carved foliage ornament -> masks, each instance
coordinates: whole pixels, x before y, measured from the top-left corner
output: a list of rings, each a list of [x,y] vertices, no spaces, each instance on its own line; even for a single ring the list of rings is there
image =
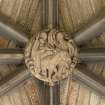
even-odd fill
[[[63,79],[68,77],[68,76],[72,74],[72,72],[76,65],[78,61],[78,53],[77,48],[74,43],[72,39],[68,39],[66,34],[62,32],[60,32],[54,29],[50,29],[52,30],[47,30],[40,32],[36,33],[32,38],[27,45],[26,49],[25,50],[25,61],[26,65],[32,74],[37,78],[43,81],[48,83],[50,85],[54,85],[54,83],[59,81]]]

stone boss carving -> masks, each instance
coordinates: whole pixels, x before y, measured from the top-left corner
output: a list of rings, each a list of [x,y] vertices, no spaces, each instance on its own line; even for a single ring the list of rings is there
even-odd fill
[[[62,32],[60,32],[54,29],[49,30],[51,29],[36,33],[32,38],[27,45],[26,49],[25,50],[25,61],[26,65],[32,74],[37,78],[48,83],[50,85],[55,85],[53,84],[67,77],[71,74],[72,74],[72,71],[76,65],[78,61],[78,53],[77,48],[72,39],[69,38],[68,39],[66,34]]]

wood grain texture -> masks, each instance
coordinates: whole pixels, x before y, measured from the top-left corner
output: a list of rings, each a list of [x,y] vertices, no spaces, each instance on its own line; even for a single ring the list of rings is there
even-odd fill
[[[80,86],[76,81],[72,81],[70,85],[71,85],[69,88],[68,96],[67,100],[68,98],[67,103],[67,105],[76,105],[77,103],[77,99],[79,98],[77,98],[79,95],[79,90]]]
[[[87,24],[87,23],[91,18],[95,17],[95,15],[101,11],[103,9],[104,5],[103,1],[102,0],[98,1],[100,0],[60,0],[60,13],[62,17],[62,19],[64,26],[65,31],[70,31],[68,32],[72,31],[76,31],[80,29],[82,27]]]
[[[66,105],[67,101],[68,92],[70,85],[70,78],[68,78],[60,82],[60,105]]]
[[[16,87],[4,95],[0,97],[0,105],[41,105],[40,102],[41,102],[40,98],[39,97],[40,94],[37,92],[39,92],[37,84],[35,84],[30,80],[26,80],[28,81],[24,82],[24,84],[21,84]],[[36,100],[39,99],[40,101]]]
[[[80,86],[78,99],[77,100],[77,105],[89,105],[89,100],[90,102],[89,98],[90,100],[90,92],[86,87],[82,86]]]
[[[27,35],[30,35],[34,21],[34,19],[37,23],[36,22],[34,28],[36,27],[37,30],[34,31],[38,31],[38,27],[37,29],[38,26],[40,30],[41,24],[40,25],[41,19],[41,17],[40,19],[41,15],[41,11],[40,7],[41,9],[41,4],[40,0],[11,0],[13,1],[7,0],[2,0],[1,4],[1,8],[0,11],[7,16],[10,17],[10,18],[17,26],[18,24],[18,28],[19,26],[23,32],[27,33]],[[39,12],[40,14],[40,15],[38,14]]]
[[[71,35],[77,31],[78,31],[86,25],[91,19],[95,18],[97,14],[101,11],[105,9],[105,0],[60,0],[60,17],[61,15],[60,22],[60,26],[61,30],[64,30],[72,34],[69,35]],[[73,102],[73,105],[100,105],[100,101],[101,101],[98,94],[95,93],[90,91],[90,90],[83,86],[79,86],[81,87],[77,90],[78,96],[77,94],[73,94],[69,99],[73,97],[75,97],[75,98],[72,103],[69,103],[69,105],[72,105]],[[103,70],[104,68],[104,64],[88,64],[88,67],[92,73],[93,71],[93,73],[98,76],[102,76],[104,74]],[[105,44],[104,38],[105,40],[105,36],[104,33],[101,37],[97,38],[96,38],[87,45],[89,47],[103,47]],[[71,91],[75,93],[75,90],[70,89],[73,90]],[[75,83],[75,87],[77,84],[78,83]],[[70,95],[70,92],[69,93]],[[96,98],[97,97],[99,98]]]
[[[100,96],[96,95],[98,94],[91,93],[90,101],[90,105],[100,105],[101,100]]]
[[[101,97],[101,100],[100,105],[105,105],[105,97]]]
[[[98,13],[102,10],[105,9],[105,0],[59,0],[59,11],[60,19],[59,17],[60,26],[60,30],[64,30],[65,31],[70,32],[71,36],[74,32],[78,31],[86,25],[91,19],[95,17],[97,13]],[[40,1],[42,0],[0,0],[0,11],[4,13],[5,15],[9,16],[13,22],[20,27],[22,31],[23,31],[29,35],[33,35],[35,32],[40,30],[41,28],[41,5]],[[91,91],[85,87],[77,83],[77,81],[73,81],[73,83],[69,85],[69,81],[63,81],[61,84],[61,105],[66,105],[66,101],[67,103],[67,105],[105,105],[105,98],[99,98],[101,97],[97,94]],[[31,89],[35,90],[36,89],[35,86],[34,87],[32,83],[30,86],[23,84],[25,85],[22,85],[18,86],[8,93],[1,97],[0,98],[0,105],[32,105],[32,104],[35,100],[31,100],[30,96],[32,95],[34,98],[35,99],[35,94],[32,93]],[[105,65],[100,65],[94,64],[96,65],[88,65],[91,69],[90,71],[94,72],[97,76],[101,76],[100,75],[104,78],[105,78],[105,67],[102,67]],[[91,46],[96,47],[105,46],[105,36],[104,34],[99,38],[94,39],[91,43],[90,43],[86,46]],[[8,66],[3,65],[1,66],[0,67],[0,79],[10,73],[14,68],[13,66],[9,65],[9,69]],[[3,41],[5,39],[1,39],[2,41],[0,41],[0,47],[7,47],[7,44],[8,42]],[[67,98],[64,100],[65,95],[67,97],[68,95],[68,101]],[[64,90],[65,87],[65,92]]]
[[[0,11],[7,16],[10,17],[11,20],[19,27],[20,27],[20,29],[26,33],[27,33],[27,35],[31,34],[32,31],[32,34],[36,31],[40,29],[41,25],[40,25],[41,23],[40,18],[41,20],[40,15],[41,10],[40,7],[41,3],[39,3],[39,0],[1,0],[0,3]],[[22,85],[20,86],[19,86],[15,88],[8,93],[4,95],[0,98],[0,105],[30,105],[34,102],[35,102],[35,100],[31,100],[31,97],[30,99],[29,95],[34,93],[31,92],[31,89],[37,89],[33,86],[28,87],[26,85]],[[0,65],[0,79],[5,78],[3,77],[7,76],[13,72],[15,72],[14,69],[17,68],[13,65],[7,65],[9,66],[4,65]],[[10,47],[14,48],[15,46],[13,42],[12,42],[8,44],[8,41],[6,41],[2,38],[0,38],[1,42],[0,40],[0,48],[6,48],[9,44],[9,48]],[[23,88],[23,87],[27,87],[27,88]],[[33,104],[37,105],[35,103]]]

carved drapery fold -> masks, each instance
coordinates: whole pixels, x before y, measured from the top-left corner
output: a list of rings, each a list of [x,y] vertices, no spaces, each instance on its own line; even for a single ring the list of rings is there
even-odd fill
[[[50,29],[40,32],[36,33],[36,35],[32,37],[32,38],[28,44],[27,45],[25,52],[25,62],[28,68],[35,77],[43,81],[48,83],[50,85],[55,85],[53,84],[63,79],[69,77],[67,76],[72,75],[72,72],[77,63],[78,59],[78,53],[76,45],[75,45],[73,40],[67,37],[68,36],[64,33],[54,29]]]

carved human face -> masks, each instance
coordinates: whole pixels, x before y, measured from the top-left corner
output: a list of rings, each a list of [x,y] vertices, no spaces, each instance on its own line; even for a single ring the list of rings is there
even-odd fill
[[[43,44],[46,42],[47,38],[47,34],[45,32],[41,32],[41,33],[39,37],[40,43]]]
[[[77,49],[74,45],[74,44],[69,42],[69,40],[66,40],[64,39],[65,35],[64,33],[60,32],[57,31],[52,29],[52,30],[46,32],[46,31],[38,33],[38,38],[33,39],[33,41],[29,43],[28,49],[28,53],[26,59],[26,64],[28,68],[35,77],[41,80],[46,82],[50,85],[54,85],[54,83],[59,81],[63,79],[68,77],[72,72],[77,63],[77,61],[75,61],[75,59],[77,56]],[[56,46],[54,47],[49,47],[51,46]]]

